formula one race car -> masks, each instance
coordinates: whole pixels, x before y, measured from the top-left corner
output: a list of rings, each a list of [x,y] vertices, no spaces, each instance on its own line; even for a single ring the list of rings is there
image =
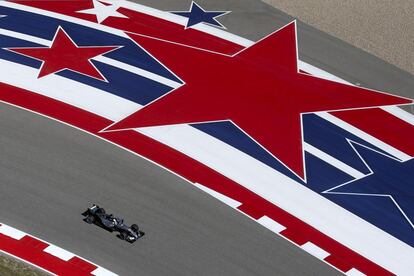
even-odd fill
[[[111,214],[107,214],[104,209],[95,204],[94,204],[86,210],[82,215],[85,216],[84,221],[90,224],[94,224],[103,228],[111,232],[115,231],[119,233],[117,236],[121,239],[126,241],[132,243],[140,238],[146,234],[139,230],[139,226],[133,223],[130,227],[124,224],[123,219],[116,217]]]

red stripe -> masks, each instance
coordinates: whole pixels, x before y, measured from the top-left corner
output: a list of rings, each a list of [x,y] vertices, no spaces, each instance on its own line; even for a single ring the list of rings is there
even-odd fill
[[[297,232],[295,228],[291,227],[289,227],[281,232],[280,234],[291,241],[300,246],[304,244],[309,241],[309,238],[303,235],[302,234],[302,233],[298,231]]]
[[[75,12],[77,11],[84,10],[93,8],[93,4],[91,0],[79,0],[75,1],[71,0],[63,0],[55,1],[57,0],[52,1],[46,0],[40,1],[36,0],[32,1],[28,0],[19,0],[15,1],[9,1],[16,3],[41,9],[59,13],[70,16],[73,16],[82,19],[94,22],[97,22],[95,15],[80,13]]]
[[[234,43],[200,31],[190,28],[185,30],[184,26],[168,21],[135,11],[123,8],[119,10],[130,19],[110,17],[105,21],[105,25],[129,32],[141,34],[195,47],[228,54],[233,54],[243,49],[243,47]]]
[[[414,156],[414,126],[379,108],[374,108],[372,109],[366,109],[346,111],[336,112],[331,113],[331,114],[348,123],[377,138],[399,150],[411,156]]]
[[[45,243],[29,236],[24,236],[21,240],[17,240],[2,234],[0,234],[0,250],[1,250],[38,266],[50,272],[60,275],[91,275],[91,272],[97,268],[97,267],[82,260],[83,263],[88,265],[82,267],[73,265],[70,261],[68,262],[43,251],[49,245]]]
[[[339,259],[332,255],[329,256],[324,259],[324,260],[341,271],[346,272],[353,268],[351,267],[353,266],[348,265],[350,264],[345,263],[340,259]]]
[[[173,149],[134,131],[126,131],[103,133],[97,132],[113,123],[108,120],[66,104],[37,94],[4,84],[0,84],[0,100],[29,109],[34,111],[57,119],[99,136],[126,148],[159,164],[182,176],[191,182],[201,184],[224,195],[242,203],[240,210],[255,218],[266,216],[273,219],[287,228],[286,232],[290,236],[300,238],[300,244],[304,241],[310,241],[336,257],[342,262],[351,266],[368,275],[392,275],[391,273],[327,236],[288,213],[267,201],[245,188],[208,167]]]
[[[82,259],[76,256],[67,261],[72,265],[75,266],[79,269],[83,271],[91,272],[95,270],[97,267],[94,265],[90,263],[85,261]]]
[[[223,53],[232,54],[244,48],[232,42],[224,40],[215,36],[193,29],[185,29],[184,26],[165,20],[125,8],[121,8],[117,10],[129,18],[108,17],[102,24],[108,26],[121,30],[150,36],[191,46],[210,50]],[[38,8],[70,16],[94,22],[96,22],[96,15],[85,14],[77,12],[83,10],[88,9],[93,7],[91,0],[68,1],[64,0],[62,1],[12,1],[20,4]]]

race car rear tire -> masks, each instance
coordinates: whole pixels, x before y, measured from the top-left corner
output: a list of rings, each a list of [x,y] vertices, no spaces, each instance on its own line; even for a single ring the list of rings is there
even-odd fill
[[[131,226],[131,230],[132,230],[137,233],[139,232],[139,228],[137,224],[132,224]]]

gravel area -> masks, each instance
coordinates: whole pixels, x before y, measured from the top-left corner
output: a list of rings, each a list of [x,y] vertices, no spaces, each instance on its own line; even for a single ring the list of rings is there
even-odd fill
[[[3,276],[45,276],[50,275],[44,272],[39,270],[13,258],[0,253],[0,275]]]
[[[414,75],[414,0],[315,0],[311,1],[305,0],[262,0],[265,2],[285,12],[314,27],[330,34],[368,52]]]

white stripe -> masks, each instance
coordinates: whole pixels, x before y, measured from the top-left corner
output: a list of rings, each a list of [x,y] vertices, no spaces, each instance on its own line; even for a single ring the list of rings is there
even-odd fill
[[[338,77],[333,75],[314,66],[299,60],[298,63],[298,67],[302,70],[315,76],[329,80],[345,84],[352,85],[352,84]]]
[[[36,37],[22,33],[12,31],[5,29],[0,28],[0,35],[2,35],[20,39],[23,40],[32,42],[38,44],[50,47],[52,45],[51,41],[44,39]]]
[[[140,68],[124,63],[101,55],[93,58],[94,60],[113,66],[144,77],[173,88],[177,88],[182,85],[182,84],[169,79],[158,75]],[[17,32],[12,31],[4,29],[0,29],[0,34],[3,35],[16,38],[23,40],[33,42],[45,46],[49,47],[52,45],[52,41]]]
[[[326,120],[338,126],[368,142],[382,150],[398,158],[403,161],[411,159],[411,157],[403,152],[387,144],[380,140],[361,130],[332,115],[327,112],[318,112],[317,115]]]
[[[386,107],[382,107],[383,110],[408,123],[414,126],[414,115],[396,106],[388,106]]]
[[[350,269],[348,272],[344,273],[348,276],[365,276],[365,274],[354,268]]]
[[[119,274],[116,274],[104,268],[100,267],[99,267],[90,273],[93,275],[98,276],[115,276]]]
[[[163,19],[183,26],[183,28],[187,25],[188,18],[168,12],[162,11],[135,3],[127,1],[122,2],[122,6],[154,17]],[[198,25],[192,26],[192,28],[215,36],[232,42],[245,47],[250,46],[254,43],[253,42],[241,37],[230,33],[220,29],[209,26],[205,24],[196,24]]]
[[[311,242],[308,242],[301,246],[302,250],[303,249],[314,256],[322,260],[323,260],[331,254],[317,246]]]
[[[54,245],[49,245],[48,247],[43,250],[43,251],[61,259],[65,261],[69,261],[71,259],[76,256],[76,255],[68,251]]]
[[[235,209],[241,205],[241,203],[235,200],[224,195],[206,187],[198,183],[195,183],[195,186],[214,197],[224,203]]]
[[[88,111],[111,120],[116,121],[120,120],[125,117],[138,110],[141,106],[125,99],[84,84],[53,74],[37,79],[38,69],[33,68],[0,59],[0,81],[18,87],[55,99]]]
[[[122,37],[129,38],[123,31],[92,22],[85,20],[73,17],[44,10],[15,3],[6,1],[0,1],[0,6],[16,9],[33,13],[46,16],[63,20],[69,22],[78,24],[95,29]]]
[[[104,56],[98,56],[94,58],[93,59],[109,65],[113,66],[144,77],[173,88],[177,88],[181,86],[182,86],[182,84],[169,79],[158,75],[148,71],[130,65]]]
[[[19,240],[26,236],[26,233],[25,233],[21,231],[6,225],[2,224],[1,226],[0,224],[0,233],[4,235],[8,236],[14,239]]]
[[[266,216],[264,216],[257,220],[257,222],[258,222],[265,227],[271,231],[278,234],[279,233],[286,229],[287,228],[272,219]]]
[[[337,159],[326,153],[307,143],[304,143],[304,150],[318,158],[335,167],[340,170],[357,179],[364,177],[365,175],[357,170]]]

